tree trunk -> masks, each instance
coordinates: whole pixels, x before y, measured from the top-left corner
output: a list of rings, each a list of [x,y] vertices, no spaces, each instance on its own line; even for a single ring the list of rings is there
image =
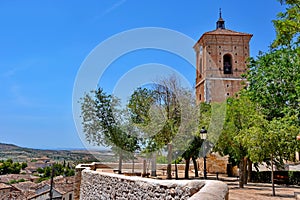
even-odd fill
[[[243,182],[245,183],[243,184],[247,184],[247,179],[248,175],[247,170],[247,165],[248,161],[247,163],[248,159],[247,157],[244,157],[244,165],[243,163],[244,171],[244,177],[242,178],[244,178]]]
[[[244,159],[243,158],[240,160],[239,167],[239,188],[243,188],[244,186],[244,165],[243,167],[244,163]]]
[[[190,159],[186,159],[185,162],[185,179],[189,179],[189,169]]]
[[[178,177],[178,171],[177,164],[177,160],[175,160],[175,178],[177,181]]]
[[[199,177],[198,171],[198,167],[197,162],[195,157],[192,157],[193,165],[194,165],[195,177]]]
[[[153,155],[151,161],[151,176],[156,177],[157,176],[156,173],[156,159],[157,153],[155,152],[153,152]]]
[[[147,173],[147,162],[145,158],[143,161],[143,175],[144,177]]]
[[[248,178],[247,176],[248,182],[250,182],[252,181],[252,162],[249,158],[248,161]]]
[[[168,162],[167,167],[167,179],[172,179],[172,144],[170,143],[169,142],[167,146],[168,148],[168,153],[167,158]]]
[[[135,169],[134,170],[135,164],[134,158],[135,159],[133,154],[132,165],[132,173],[134,173],[134,171]]]
[[[273,154],[271,154],[271,175],[272,189],[272,195],[275,196],[275,192],[274,179],[274,174],[273,159]]]
[[[122,152],[120,152],[119,157],[119,166],[118,173],[121,174],[122,172],[122,164],[123,156]]]

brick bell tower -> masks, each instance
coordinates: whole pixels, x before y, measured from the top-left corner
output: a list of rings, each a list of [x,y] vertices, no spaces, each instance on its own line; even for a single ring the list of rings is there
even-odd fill
[[[222,18],[220,9],[219,18],[216,24],[216,29],[203,34],[194,46],[194,49],[196,53],[196,96],[197,102],[222,102],[228,97],[239,91],[242,87],[241,82],[245,80],[240,76],[246,71],[247,59],[249,56],[249,44],[252,34],[243,33],[230,30],[225,28],[225,22]]]

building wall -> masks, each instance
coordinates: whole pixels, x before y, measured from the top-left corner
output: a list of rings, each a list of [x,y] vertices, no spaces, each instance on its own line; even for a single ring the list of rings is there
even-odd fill
[[[72,191],[68,192],[62,196],[62,200],[73,200],[74,198],[74,193],[75,192]]]
[[[197,67],[196,78],[196,92],[197,102],[222,102],[228,97],[233,95],[244,87],[241,83],[246,81],[242,79],[241,75],[247,71],[247,60],[249,56],[249,42],[251,35],[232,35],[226,34],[227,35],[218,34],[216,30],[216,34],[204,34],[194,48],[196,52],[196,63]],[[228,54],[231,58],[231,63],[232,73],[228,74],[224,74],[224,56]]]

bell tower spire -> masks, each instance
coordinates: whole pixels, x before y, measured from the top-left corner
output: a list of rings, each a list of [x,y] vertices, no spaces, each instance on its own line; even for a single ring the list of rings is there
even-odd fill
[[[222,16],[221,7],[219,10],[219,18],[217,22],[216,23],[216,29],[225,29],[225,22],[222,18]]]

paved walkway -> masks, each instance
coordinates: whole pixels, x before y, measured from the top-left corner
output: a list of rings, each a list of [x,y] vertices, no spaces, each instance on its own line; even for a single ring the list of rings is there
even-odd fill
[[[242,188],[239,188],[239,184],[238,179],[237,177],[227,177],[227,175],[221,174],[219,176],[219,180],[224,182],[228,185],[229,189],[229,200],[245,200],[243,199],[252,200],[295,200],[295,193],[299,193],[300,195],[300,186],[292,185],[289,186],[285,185],[281,185],[275,184],[275,192],[276,196],[272,196],[272,185],[269,183],[249,183]],[[216,174],[208,174],[208,179],[211,180],[216,180]],[[182,178],[184,175],[184,173],[179,173],[179,177]],[[161,176],[162,180],[163,179],[167,178],[165,176]],[[190,177],[192,178],[193,174],[191,172]]]
[[[295,199],[295,192],[300,194],[300,186],[294,186],[279,185],[275,184],[275,192],[276,196],[272,196],[272,188],[271,184],[261,183],[249,183],[242,188],[239,188],[237,178],[220,177],[220,181],[221,180],[228,184],[229,188],[229,199],[232,200],[239,200],[243,199],[252,200],[278,200],[285,199],[283,200],[291,199]]]

